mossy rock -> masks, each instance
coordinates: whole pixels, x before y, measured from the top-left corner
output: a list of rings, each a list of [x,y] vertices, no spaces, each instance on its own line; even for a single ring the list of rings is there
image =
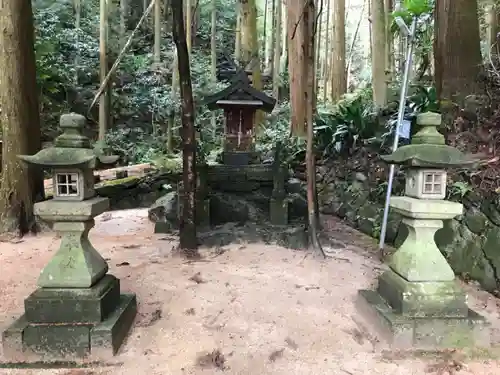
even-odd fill
[[[380,229],[379,220],[379,211],[375,205],[370,203],[361,207],[357,212],[357,227],[361,232],[376,238],[379,234],[379,227]]]
[[[482,234],[485,230],[487,225],[488,219],[485,214],[480,211],[479,209],[475,208],[471,208],[465,212],[464,219],[463,221],[470,231],[476,234]]]

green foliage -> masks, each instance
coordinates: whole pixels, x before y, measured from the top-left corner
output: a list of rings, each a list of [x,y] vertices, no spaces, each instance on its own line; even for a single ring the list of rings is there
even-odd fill
[[[461,181],[456,181],[449,187],[448,192],[449,198],[453,198],[456,197],[460,199],[463,199],[467,193],[471,192],[473,190],[472,186],[465,182]]]
[[[433,86],[425,86],[415,85],[415,92],[409,96],[408,101],[408,108],[415,114],[426,112],[439,112],[439,105],[436,88]]]
[[[80,28],[76,30],[73,4],[72,0],[34,0],[34,16],[36,35],[37,76],[40,94],[44,140],[52,140],[57,133],[60,113],[70,111],[86,113],[99,85],[99,5],[98,1],[82,2]],[[121,155],[125,163],[142,162],[165,154],[165,131],[167,123],[174,113],[174,145],[179,146],[180,113],[181,105],[178,92],[172,96],[171,83],[171,69],[174,58],[174,46],[168,25],[171,21],[167,19],[162,38],[161,56],[165,66],[160,74],[151,70],[152,60],[152,30],[150,25],[139,30],[129,50],[125,53],[112,81],[113,90],[111,114],[113,127],[107,136],[104,144],[98,146],[108,153]],[[202,0],[198,3],[199,17],[196,39],[191,56],[191,69],[194,101],[198,104],[208,94],[220,89],[222,84],[214,84],[210,75],[210,37],[212,0]],[[200,155],[207,155],[211,149],[219,147],[222,130],[221,113],[216,113],[216,127],[212,127],[212,114],[203,105],[196,105],[196,125],[201,133]],[[234,45],[235,11],[234,0],[217,0],[217,44],[220,51],[232,50]],[[119,38],[119,7],[113,7],[110,15],[109,56],[111,63],[121,50]],[[128,17],[128,35],[136,25],[138,12],[131,8]],[[97,133],[97,124],[89,129],[89,135],[95,137]],[[89,115],[97,122],[97,105]]]
[[[350,95],[346,95],[344,99],[340,100],[333,108],[323,107],[318,108],[318,112],[315,129],[316,135],[316,140],[319,149],[323,150],[325,155],[348,152],[356,147],[360,141],[374,137],[378,129],[377,113],[374,109],[371,97],[371,91],[365,89]]]
[[[411,14],[415,16],[419,16],[425,13],[429,13],[432,9],[432,2],[429,0],[404,0],[403,5],[404,8]]]
[[[290,103],[284,102],[270,115],[266,117],[264,122],[258,133],[257,138],[256,150],[260,152],[267,157],[271,157],[274,150],[274,146],[279,142],[281,143],[285,163],[304,159],[306,143],[304,138],[290,136],[290,122],[289,122],[291,110]]]
[[[409,88],[411,92],[406,98],[404,110],[404,120],[410,121],[412,124],[412,129],[411,134],[413,134],[416,129],[414,125],[418,114],[430,111],[431,112],[438,112],[439,105],[435,87],[431,86],[428,87],[419,85],[414,85]],[[386,124],[387,131],[381,135],[382,147],[387,147],[391,145],[397,124],[399,100],[392,103],[390,107],[393,109]]]

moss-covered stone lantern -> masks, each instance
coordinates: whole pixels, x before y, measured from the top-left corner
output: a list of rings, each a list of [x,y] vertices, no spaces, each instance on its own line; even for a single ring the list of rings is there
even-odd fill
[[[441,347],[460,347],[472,345],[489,345],[489,328],[484,318],[468,308],[465,293],[455,279],[455,275],[447,261],[436,245],[434,238],[436,231],[443,226],[443,220],[451,219],[462,214],[463,208],[462,204],[445,200],[446,190],[446,169],[469,166],[475,162],[456,149],[445,144],[444,136],[439,133],[436,128],[441,125],[441,114],[428,112],[418,116],[416,124],[422,128],[412,137],[411,144],[403,146],[390,155],[382,156],[383,160],[390,164],[400,165],[406,169],[405,196],[392,196],[390,202],[390,207],[402,216],[409,233],[405,241],[390,258],[389,269],[379,277],[377,291],[360,290],[360,301],[364,308],[363,312],[370,311],[378,318],[377,326],[389,336],[393,345],[400,347],[426,348]]]
[[[53,199],[35,204],[35,214],[45,220],[53,223],[53,229],[61,235],[61,241],[59,249],[40,274],[38,281],[39,288],[25,300],[25,313],[3,333],[4,354],[17,356],[21,353],[57,358],[70,356],[85,357],[90,355],[99,357],[115,354],[130,329],[136,314],[137,305],[135,294],[120,294],[120,284],[117,278],[108,273],[108,264],[89,241],[88,234],[94,224],[94,217],[109,209],[109,199],[95,196],[93,171],[99,158],[91,147],[89,139],[82,134],[86,118],[77,114],[61,115],[60,123],[63,133],[56,139],[53,147],[44,149],[34,155],[24,155],[18,156],[29,164],[53,171]]]

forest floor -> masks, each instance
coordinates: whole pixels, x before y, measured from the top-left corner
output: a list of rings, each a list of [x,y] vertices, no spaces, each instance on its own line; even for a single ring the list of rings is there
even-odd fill
[[[373,330],[362,323],[353,302],[358,289],[371,287],[383,267],[376,255],[376,247],[371,239],[353,230],[334,218],[328,218],[327,225],[336,241],[346,245],[331,258],[325,260],[311,253],[260,244],[228,246],[222,249],[203,249],[203,261],[189,262],[175,254],[177,239],[153,234],[153,229],[147,218],[147,210],[131,210],[105,213],[96,219],[96,227],[91,232],[91,238],[96,248],[109,260],[110,272],[121,279],[122,290],[136,292],[139,303],[139,312],[130,336],[110,366],[87,369],[27,370],[0,369],[0,375],[162,375],[211,374],[252,375],[347,375],[395,375],[452,374],[497,375],[500,371],[500,362],[492,359],[483,359],[460,352],[445,352],[423,355],[408,354],[389,350],[372,334]],[[0,242],[0,265],[0,328],[4,327],[22,312],[24,298],[35,289],[37,276],[57,248],[58,239],[48,233],[33,237],[28,237],[16,243]],[[500,313],[500,301],[471,285],[464,285],[470,295],[470,306],[488,317],[496,328]],[[494,330],[495,343],[500,344],[499,330]]]

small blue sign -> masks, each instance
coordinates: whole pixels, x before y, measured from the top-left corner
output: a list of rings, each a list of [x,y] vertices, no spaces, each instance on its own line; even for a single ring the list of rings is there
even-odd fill
[[[399,127],[398,128],[398,134],[400,138],[406,139],[410,139],[411,125],[411,121],[407,120],[402,120],[402,121]]]

